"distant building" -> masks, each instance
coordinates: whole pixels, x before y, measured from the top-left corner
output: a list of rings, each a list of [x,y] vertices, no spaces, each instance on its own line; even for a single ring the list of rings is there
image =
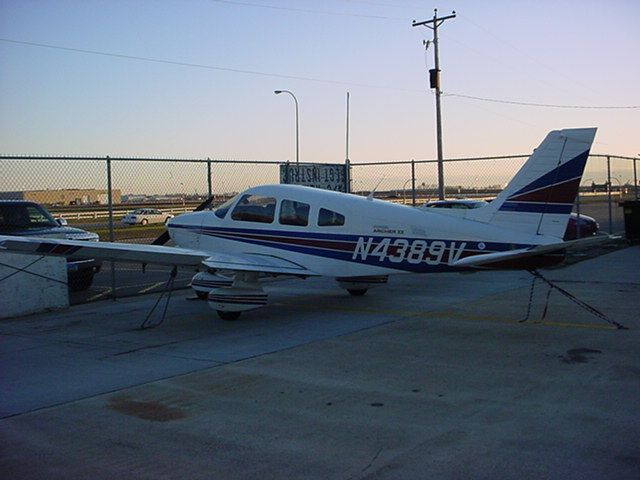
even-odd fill
[[[24,191],[0,192],[0,199],[5,200],[25,200],[47,205],[80,205],[103,204],[108,204],[108,191],[97,189],[61,189],[59,190],[38,190]],[[113,204],[121,203],[121,190],[115,188],[112,192]]]

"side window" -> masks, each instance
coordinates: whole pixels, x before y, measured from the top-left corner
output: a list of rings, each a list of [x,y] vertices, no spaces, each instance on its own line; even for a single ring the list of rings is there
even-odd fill
[[[36,208],[32,206],[27,207],[28,211],[29,219],[29,223],[32,225],[38,226],[42,225],[46,226],[50,223],[48,219]]]
[[[307,226],[310,208],[309,204],[288,200],[283,200],[281,206],[280,210],[279,223],[285,225]]]
[[[272,223],[274,219],[276,202],[275,198],[271,197],[266,197],[258,195],[246,194],[240,200],[232,211],[232,220],[265,223]]]
[[[319,212],[318,221],[318,226],[340,226],[344,225],[345,221],[344,215],[338,213],[327,209],[321,208]]]

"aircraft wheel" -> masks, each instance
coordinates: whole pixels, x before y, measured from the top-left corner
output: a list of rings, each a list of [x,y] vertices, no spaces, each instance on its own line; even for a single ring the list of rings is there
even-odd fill
[[[353,296],[362,296],[366,293],[368,289],[347,289],[348,292]]]
[[[223,320],[230,321],[237,320],[240,316],[241,312],[232,312],[217,310],[218,316]]]

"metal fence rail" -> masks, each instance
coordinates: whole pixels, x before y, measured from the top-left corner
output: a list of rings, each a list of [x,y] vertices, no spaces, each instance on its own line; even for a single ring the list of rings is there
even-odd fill
[[[1,155],[0,160],[0,198],[24,198],[44,203],[56,215],[64,216],[74,225],[98,231],[104,241],[131,241],[120,221],[126,210],[145,205],[155,205],[167,213],[180,213],[212,196],[214,207],[234,194],[252,186],[279,183],[279,167],[289,162],[282,160],[243,160],[204,158],[148,158],[97,156],[41,156]],[[438,198],[437,159],[414,159],[373,162],[348,161],[350,192],[368,196],[374,189],[376,198],[414,205]],[[591,154],[587,163],[575,209],[578,213],[595,217],[608,232],[622,230],[622,213],[615,200],[638,198],[637,158],[606,154]],[[493,198],[500,192],[529,156],[529,154],[501,156],[445,159],[444,163],[445,195],[449,198]],[[147,232],[137,228],[134,241],[152,241],[158,230],[150,228]],[[111,295],[115,297],[118,281],[113,277]]]

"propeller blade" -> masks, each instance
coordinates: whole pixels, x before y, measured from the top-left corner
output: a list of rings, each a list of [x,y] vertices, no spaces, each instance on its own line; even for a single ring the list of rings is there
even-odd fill
[[[194,211],[200,211],[205,209],[208,208],[213,201],[214,200],[214,196],[211,196],[206,200],[195,208]]]
[[[163,245],[170,240],[169,232],[165,230],[162,234],[157,237],[152,243],[152,245]]]
[[[167,243],[170,239],[168,232],[169,231],[165,231],[155,239],[152,243],[152,245],[163,245]],[[205,209],[209,207],[214,199],[213,195],[206,200],[195,208],[193,211],[200,211]]]

